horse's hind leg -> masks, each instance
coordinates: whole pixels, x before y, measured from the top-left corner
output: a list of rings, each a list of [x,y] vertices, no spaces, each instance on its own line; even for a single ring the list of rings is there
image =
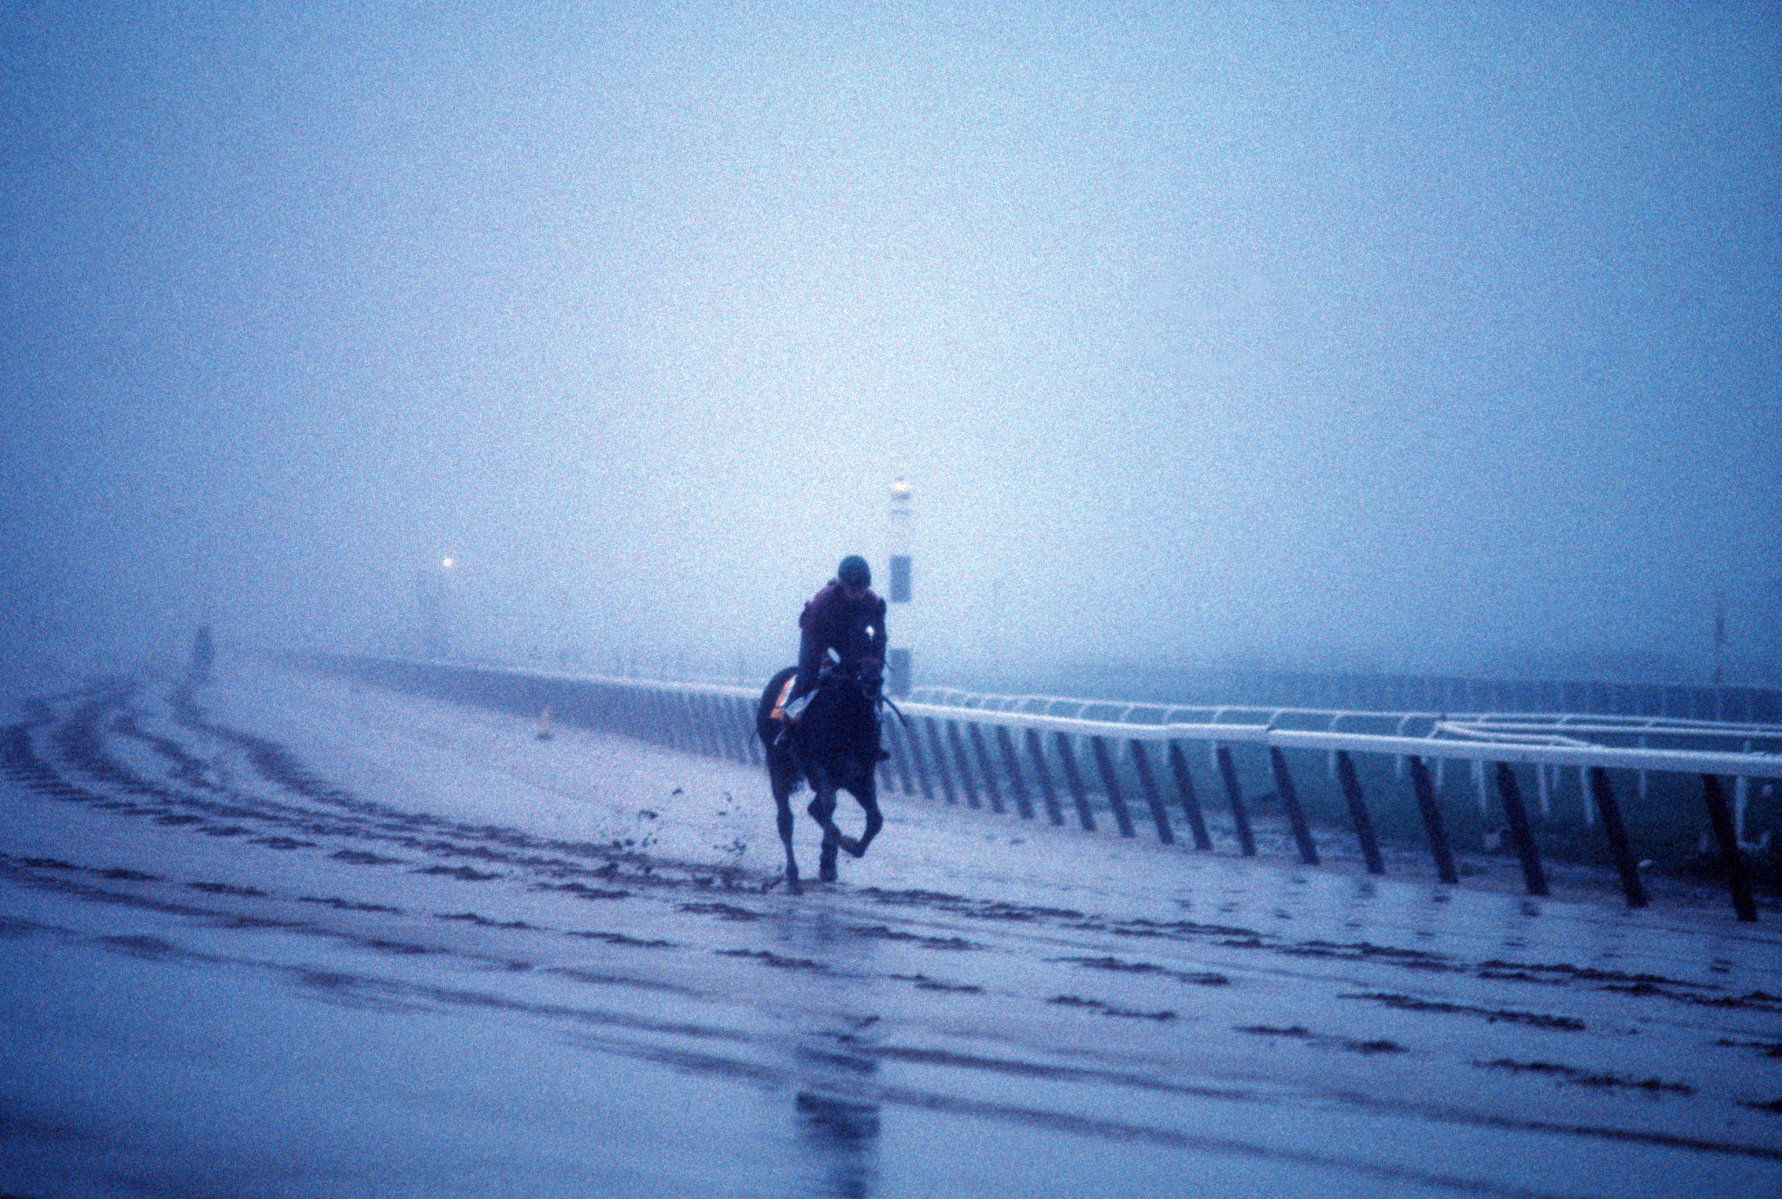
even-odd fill
[[[789,889],[794,894],[803,893],[793,847],[793,836],[795,825],[795,819],[789,803],[789,797],[776,794],[778,831],[784,846],[786,858],[785,874]]]
[[[776,815],[778,832],[784,846],[786,861],[785,874],[790,892],[800,894],[802,889],[793,846],[795,820],[790,801],[796,778],[791,769],[773,761],[771,749],[769,767],[771,788],[777,809]]]

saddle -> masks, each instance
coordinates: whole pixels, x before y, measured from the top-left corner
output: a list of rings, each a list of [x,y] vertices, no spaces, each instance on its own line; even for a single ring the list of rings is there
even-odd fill
[[[794,728],[798,726],[808,707],[817,696],[839,681],[856,681],[860,676],[856,671],[844,668],[840,663],[830,661],[822,667],[816,686],[795,700],[789,698],[796,682],[796,675],[790,676],[781,687],[768,714],[768,718],[781,726],[773,741],[775,747],[786,743]],[[889,757],[889,753],[881,748],[877,759],[883,760]]]
[[[787,708],[788,698],[796,682],[796,674],[788,677],[775,699],[774,704],[769,714],[769,719],[790,725],[796,722],[810,696],[816,692],[814,690],[801,699],[798,710],[789,712]]]

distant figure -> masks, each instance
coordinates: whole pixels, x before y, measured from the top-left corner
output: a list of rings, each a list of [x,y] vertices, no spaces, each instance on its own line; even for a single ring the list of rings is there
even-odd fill
[[[188,675],[188,680],[196,685],[210,682],[215,655],[212,633],[208,623],[200,623],[193,640]]]
[[[870,590],[871,571],[863,556],[849,555],[840,562],[836,576],[806,604],[800,616],[801,644],[797,672],[791,692],[782,706],[787,717],[795,721],[817,685],[822,672],[832,666],[829,655],[835,654],[834,668],[851,675],[870,674],[877,677],[882,671],[888,641],[885,627],[886,601]]]

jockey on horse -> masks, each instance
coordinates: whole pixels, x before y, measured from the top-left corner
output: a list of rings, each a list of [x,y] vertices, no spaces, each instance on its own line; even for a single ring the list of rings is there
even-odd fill
[[[867,561],[858,555],[849,555],[840,562],[836,576],[807,602],[800,616],[801,644],[798,669],[791,692],[781,706],[790,720],[796,721],[826,666],[856,678],[869,673],[882,674],[888,637],[885,627],[886,601],[870,590],[871,576]],[[832,650],[838,661],[832,665],[827,658]]]
[[[878,716],[886,646],[885,601],[870,590],[870,569],[863,558],[852,554],[841,561],[835,577],[806,604],[800,618],[801,648],[798,667],[782,670],[768,684],[758,710],[758,730],[766,752],[770,782],[778,810],[778,827],[787,855],[786,877],[792,890],[799,890],[799,877],[792,846],[793,818],[788,799],[800,782],[808,782],[815,794],[808,811],[824,830],[819,877],[830,882],[836,877],[836,849],[861,857],[883,823],[876,801],[876,768],[881,756]],[[857,839],[842,834],[833,821],[837,788],[854,793],[867,815],[863,835]]]

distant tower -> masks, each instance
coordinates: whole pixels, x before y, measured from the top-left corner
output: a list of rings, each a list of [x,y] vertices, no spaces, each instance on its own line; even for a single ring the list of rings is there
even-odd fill
[[[891,485],[888,515],[889,601],[902,606],[895,621],[888,621],[901,645],[888,651],[889,686],[893,695],[906,695],[912,685],[912,663],[911,659],[912,623],[910,605],[912,596],[911,516],[913,488],[901,472]]]

